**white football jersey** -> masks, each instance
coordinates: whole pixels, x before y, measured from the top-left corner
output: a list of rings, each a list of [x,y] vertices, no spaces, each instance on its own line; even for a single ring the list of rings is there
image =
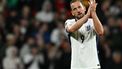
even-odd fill
[[[70,38],[72,53],[71,60],[71,69],[93,69],[100,68],[100,64],[99,63],[97,50],[96,43],[96,34],[94,30],[94,26],[93,21],[92,19],[88,19],[88,21],[82,25],[80,29],[77,29],[79,30],[73,33],[68,33],[70,34],[69,38]],[[65,28],[75,23],[76,23],[75,19],[68,19],[65,23]]]

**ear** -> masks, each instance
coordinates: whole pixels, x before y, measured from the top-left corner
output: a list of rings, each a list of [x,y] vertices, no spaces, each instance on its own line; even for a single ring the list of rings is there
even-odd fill
[[[71,12],[74,17],[74,14],[72,10]]]

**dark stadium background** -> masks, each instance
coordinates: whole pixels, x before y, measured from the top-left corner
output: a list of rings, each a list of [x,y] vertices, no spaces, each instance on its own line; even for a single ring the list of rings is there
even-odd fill
[[[71,16],[70,9],[70,0],[0,0],[0,69],[70,69],[71,51],[70,45],[69,45],[64,27],[65,20]],[[103,37],[98,37],[97,44],[99,57],[102,69],[122,69],[122,0],[97,0],[98,5],[97,8],[97,13],[104,27],[105,31],[105,33]]]

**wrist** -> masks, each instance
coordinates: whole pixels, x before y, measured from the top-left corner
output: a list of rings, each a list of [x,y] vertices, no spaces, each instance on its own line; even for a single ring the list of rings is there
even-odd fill
[[[87,13],[85,16],[89,18],[90,16],[91,15]]]
[[[96,12],[92,12],[91,15],[93,17],[97,15]]]

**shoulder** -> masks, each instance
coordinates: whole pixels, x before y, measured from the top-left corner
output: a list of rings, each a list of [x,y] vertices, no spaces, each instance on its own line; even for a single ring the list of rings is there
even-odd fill
[[[28,54],[26,56],[25,55],[23,59],[24,63],[27,63],[33,59],[32,55]]]
[[[75,22],[75,19],[68,19],[64,22],[67,23],[71,23]]]
[[[67,19],[65,22],[65,27],[66,27],[73,24],[74,22],[75,24],[75,19]]]

